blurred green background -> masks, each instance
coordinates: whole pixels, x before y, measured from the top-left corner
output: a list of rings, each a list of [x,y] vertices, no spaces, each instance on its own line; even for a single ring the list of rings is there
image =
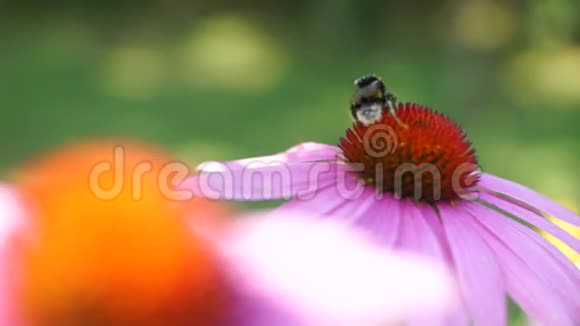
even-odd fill
[[[277,152],[304,140],[334,143],[350,123],[347,111],[354,78],[372,71],[382,76],[401,100],[427,104],[450,115],[464,127],[477,148],[483,169],[516,180],[573,206],[578,206],[580,181],[576,169],[580,161],[580,2],[574,0],[532,1],[448,1],[416,2],[335,0],[282,2],[258,1],[197,1],[171,0],[82,2],[1,0],[0,5],[0,156],[0,173],[7,178],[19,162],[42,150],[87,136],[116,135],[135,137],[164,145],[188,162],[212,159],[230,159]]]
[[[580,119],[580,2],[575,0],[495,1],[372,1],[336,0],[280,2],[262,1],[196,1],[172,0],[80,2],[0,0],[0,175],[7,179],[19,162],[53,146],[91,136],[127,136],[161,144],[191,164],[203,160],[230,159],[275,153],[302,141],[336,142],[350,124],[348,109],[354,77],[373,72],[381,75],[401,100],[427,104],[453,117],[463,126],[476,146],[484,170],[524,183],[572,207],[579,207]]]

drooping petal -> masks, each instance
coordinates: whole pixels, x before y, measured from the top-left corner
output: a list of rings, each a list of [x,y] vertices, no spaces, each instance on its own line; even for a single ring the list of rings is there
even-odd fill
[[[487,193],[480,193],[480,199],[519,218],[525,222],[551,234],[573,249],[578,253],[580,253],[580,240],[576,238],[565,230],[546,218],[517,205]]]
[[[433,234],[436,238],[440,245],[446,260],[450,266],[453,266],[453,263],[449,246],[447,238],[446,240],[445,232],[443,228],[439,214],[437,210],[429,205],[425,205],[419,208],[424,219],[429,226]]]
[[[405,213],[401,220],[401,228],[398,241],[398,247],[424,255],[442,263],[446,262],[443,249],[438,239],[435,235],[424,217],[421,209],[417,207],[417,204],[407,200],[400,200],[400,203],[403,208]]]
[[[380,243],[387,248],[393,246],[398,236],[400,219],[399,208],[399,201],[390,194],[377,194],[374,187],[363,183],[352,175],[348,175],[341,180],[342,186],[334,184],[324,187],[310,196],[302,198],[294,198],[278,207],[272,212],[273,216],[289,214],[307,214],[313,216],[330,217],[342,222],[350,223],[369,233]]]
[[[365,185],[358,180],[354,175],[344,173],[336,176],[341,180],[335,180],[331,183],[323,186],[311,192],[301,194],[283,204],[273,212],[275,216],[278,213],[284,214],[288,212],[296,211],[315,216],[325,216],[332,212],[349,203],[357,204],[358,200],[364,197]],[[340,181],[341,186],[337,185]]]
[[[424,217],[423,212],[425,209],[433,211],[432,207],[418,207],[419,204],[404,199],[399,201],[399,205],[401,206],[399,236],[397,239],[397,248],[405,252],[409,252],[423,256],[435,262],[448,266],[447,268],[452,268],[447,259],[441,244],[439,240]],[[427,322],[426,321],[414,320],[414,324],[443,325],[465,325],[467,320],[462,312],[462,308],[458,305],[454,312],[439,316],[435,316]]]
[[[198,166],[198,174],[187,179],[180,184],[179,188],[190,191],[195,195],[215,199],[240,200],[255,200],[288,199],[297,195],[305,195],[328,184],[336,182],[338,173],[344,173],[349,168],[345,165],[337,162],[338,149],[332,146],[314,143],[304,143],[279,154],[227,162],[206,162]]]
[[[372,210],[369,211],[369,214],[375,215],[379,220],[373,233],[378,242],[383,246],[389,248],[394,246],[398,238],[400,229],[401,219],[399,212],[400,208],[397,199],[389,195],[385,194],[385,196],[376,203]]]
[[[507,321],[507,309],[504,280],[496,258],[494,254],[483,240],[474,224],[473,218],[460,206],[453,207],[446,204],[439,204],[439,208],[443,225],[448,241],[465,302],[477,325],[505,325]]]
[[[272,215],[285,214],[291,213],[295,211],[299,213],[302,212],[308,212],[314,215],[323,216],[337,207],[343,204],[346,201],[340,196],[339,196],[334,185],[330,185],[323,187],[313,194],[314,197],[305,199],[299,198],[295,198],[288,201],[273,210]]]
[[[455,264],[454,264],[449,246],[438,211],[430,205],[422,205],[417,207],[431,231],[436,240],[439,244],[442,251],[443,258],[449,267],[455,270]],[[469,317],[465,303],[459,303],[453,313],[448,316],[445,321],[445,325],[464,325],[468,324]]]
[[[337,220],[346,224],[359,226],[364,229],[372,230],[375,226],[376,219],[374,218],[376,214],[369,215],[370,208],[373,207],[376,202],[375,193],[373,187],[365,187],[362,192],[357,198],[349,199],[344,199],[343,203],[339,206],[327,213],[327,215],[332,215]]]
[[[340,222],[344,221],[347,225],[351,225],[367,233],[385,248],[392,248],[400,235],[400,225],[404,218],[400,213],[401,208],[398,200],[393,197],[389,194],[384,195],[379,200],[373,186],[366,187],[361,195],[360,199],[344,200],[342,204],[335,209],[325,214]]]
[[[561,267],[567,272],[569,276],[576,280],[576,282],[580,282],[580,274],[578,271],[578,266],[574,265],[570,259],[564,255],[565,254],[543,237],[542,237],[536,232],[523,226],[518,226],[518,230],[533,240],[539,245],[552,255],[555,260],[557,260]],[[555,227],[549,228],[548,229],[562,237],[568,242],[571,243],[569,237],[564,236],[566,232]],[[521,213],[526,213],[531,214],[535,218],[537,215],[519,207],[520,206],[514,205],[520,210],[524,211]],[[543,217],[539,217],[537,218],[543,219]],[[505,202],[503,207],[505,209]],[[545,220],[550,223],[552,222]]]
[[[510,250],[529,266],[532,275],[536,278],[536,282],[541,282],[547,285],[549,291],[554,293],[556,298],[560,301],[568,317],[580,324],[580,302],[578,295],[580,288],[579,269],[572,276],[565,266],[566,262],[564,256],[560,260],[545,249],[549,244],[547,240],[520,223],[512,220],[497,212],[476,203],[466,203],[465,205],[471,214],[494,235]]]
[[[332,220],[326,220],[279,216],[280,217],[255,220],[249,219],[239,219],[240,227],[234,228],[224,246],[224,256],[238,276],[238,284],[245,284],[248,290],[304,318],[300,325],[373,325],[404,320],[439,313],[446,310],[453,301],[452,284],[444,269],[439,266],[416,257],[389,253],[362,234]]]
[[[529,206],[534,207],[541,211],[549,214],[561,220],[576,226],[580,226],[580,218],[577,214],[537,192],[517,183],[486,173],[482,173],[480,178],[479,185],[496,192],[512,197],[512,198],[522,202]]]
[[[535,266],[530,265],[526,260],[532,253],[524,254],[516,251],[508,246],[508,241],[511,243],[513,239],[505,239],[492,231],[501,229],[502,227],[498,225],[490,229],[486,225],[482,225],[484,220],[491,221],[491,218],[481,218],[478,214],[474,214],[479,233],[495,254],[504,274],[506,290],[518,305],[532,318],[540,322],[545,325],[576,325],[570,315],[569,306],[565,305],[565,300],[556,292],[550,284],[542,280],[541,274],[546,271],[542,268],[536,270]],[[510,220],[502,216],[500,219],[494,218],[494,222],[502,220]],[[485,216],[489,216],[489,212],[485,212]]]

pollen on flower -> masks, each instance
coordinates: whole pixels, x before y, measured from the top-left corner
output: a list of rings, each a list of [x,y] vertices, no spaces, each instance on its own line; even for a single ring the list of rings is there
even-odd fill
[[[479,165],[472,145],[460,127],[453,121],[442,114],[438,113],[427,107],[412,103],[400,103],[396,110],[396,115],[404,125],[399,124],[391,114],[384,114],[381,120],[374,124],[367,126],[355,123],[351,129],[347,129],[345,137],[340,139],[339,147],[342,149],[345,161],[350,164],[363,181],[376,185],[377,191],[394,193],[398,197],[408,197],[417,200],[432,202],[439,200],[452,202],[460,198],[467,189],[477,183]]]

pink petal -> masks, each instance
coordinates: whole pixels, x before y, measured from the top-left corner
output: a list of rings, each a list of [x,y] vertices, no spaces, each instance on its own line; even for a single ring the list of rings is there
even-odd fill
[[[478,232],[495,253],[504,274],[506,288],[511,297],[522,307],[524,311],[534,319],[540,321],[546,325],[575,325],[563,300],[553,289],[548,283],[539,280],[539,275],[544,271],[538,271],[526,262],[527,255],[524,256],[520,253],[508,247],[508,240],[493,234],[488,228],[480,224],[484,219],[477,217],[479,228]],[[493,228],[499,230],[499,225]],[[503,217],[501,219],[508,220],[507,218]],[[486,218],[489,222],[492,219]],[[494,219],[496,221],[500,219]]]
[[[289,213],[296,211],[300,214],[306,213],[311,216],[326,216],[340,207],[351,202],[356,204],[356,200],[361,198],[365,190],[365,186],[356,178],[350,174],[343,174],[342,176],[336,175],[342,178],[343,188],[347,188],[352,191],[347,193],[339,187],[336,180],[328,185],[324,185],[316,190],[294,198],[283,204],[273,211],[273,215]]]
[[[11,238],[24,223],[24,211],[17,194],[15,190],[9,186],[0,183],[0,325],[10,325],[14,324],[14,318],[11,307],[12,303],[9,294],[13,292],[11,288],[13,276],[12,273],[14,272],[10,263],[10,246]]]
[[[580,282],[580,274],[578,271],[578,267],[573,264],[571,260],[567,257],[557,248],[543,237],[536,232],[526,227],[519,227],[518,229],[525,234],[552,255],[554,259],[558,261],[560,265],[568,274],[572,278],[576,279],[576,282]],[[568,237],[563,236],[562,232],[569,235],[567,232],[562,230],[558,228],[551,231],[565,239]],[[537,215],[519,207],[518,205],[512,206],[524,211],[522,213],[530,214],[535,217]],[[546,220],[542,217],[539,218],[551,223],[550,221]],[[503,204],[505,207],[505,202]]]
[[[10,325],[9,320],[12,320],[14,316],[12,316],[11,311],[10,304],[11,300],[8,296],[10,292],[9,284],[10,284],[9,278],[10,278],[6,271],[2,270],[0,273],[0,325]],[[0,255],[0,262],[4,267],[7,263],[7,258],[5,252]]]
[[[323,215],[332,218],[334,221],[351,225],[364,232],[374,239],[385,248],[392,248],[400,234],[399,226],[402,220],[401,214],[399,213],[400,205],[399,201],[390,195],[385,195],[378,200],[374,187],[368,186],[367,185],[359,199],[346,200],[339,206]]]
[[[498,208],[519,218],[525,222],[551,234],[573,249],[578,253],[580,253],[580,241],[568,232],[546,218],[517,205],[487,193],[480,193],[480,199]]]
[[[460,206],[453,207],[446,204],[440,204],[439,207],[442,221],[456,268],[456,272],[464,295],[465,302],[473,317],[476,324],[487,325],[505,325],[507,321],[506,312],[507,308],[504,280],[494,254],[483,240],[474,224],[473,218]]]
[[[443,252],[444,257],[450,266],[454,265],[452,260],[451,253],[448,242],[446,238],[444,229],[440,219],[438,211],[437,211],[429,205],[423,203],[423,206],[419,207],[422,215],[428,225],[439,243]]]
[[[537,234],[532,235],[533,232],[527,227],[508,218],[501,214],[490,209],[475,203],[466,203],[465,205],[471,213],[499,239],[528,265],[533,272],[531,272],[536,278],[536,282],[542,282],[547,285],[551,292],[558,294],[557,298],[562,301],[561,305],[566,308],[570,317],[580,323],[580,300],[578,300],[578,293],[580,293],[580,280],[578,277],[579,269],[572,276],[563,265],[564,261],[560,261],[547,251],[541,244],[549,245],[548,241]]]
[[[376,212],[369,216],[369,211],[377,202],[374,189],[371,187],[365,187],[361,195],[354,199],[344,199],[342,204],[328,212],[324,215],[331,216],[341,222],[353,225],[357,225],[371,229],[374,227],[374,219]]]
[[[375,206],[370,210],[368,214],[374,215],[378,220],[376,227],[373,231],[374,236],[380,244],[387,248],[390,248],[394,246],[398,238],[400,229],[401,220],[401,216],[399,212],[399,201],[390,195],[385,194],[385,196],[377,202]]]
[[[570,326],[575,325],[567,315],[561,301],[557,299],[547,286],[543,282],[538,282],[537,278],[533,275],[533,271],[526,265],[524,261],[504,246],[500,245],[499,242],[490,235],[483,236],[488,242],[490,246],[498,256],[498,260],[502,266],[504,272],[506,283],[506,289],[515,302],[522,307],[525,312],[535,319],[542,321],[547,325]]]
[[[224,250],[226,260],[230,263],[240,282],[246,284],[247,289],[301,317],[302,325],[368,325],[392,322],[438,314],[449,308],[453,301],[452,284],[448,274],[439,266],[414,256],[403,256],[388,252],[351,228],[331,220],[310,219],[293,216],[281,216],[274,219],[242,220],[225,243]]]
[[[198,166],[198,174],[187,179],[179,185],[180,189],[192,192],[194,196],[201,196],[213,199],[244,200],[254,200],[287,199],[299,195],[306,194],[334,182],[350,168],[344,164],[339,164],[337,160],[338,148],[328,145],[313,143],[304,143],[279,154],[227,162],[206,162]]]
[[[479,185],[494,191],[507,195],[525,203],[530,206],[534,207],[572,225],[580,226],[580,218],[577,214],[553,201],[539,193],[520,184],[486,173],[482,173],[480,178]]]
[[[5,248],[10,237],[14,233],[18,226],[23,223],[24,211],[16,190],[8,185],[0,183],[0,248]]]
[[[401,226],[400,237],[398,241],[400,249],[409,249],[417,253],[424,255],[442,263],[446,263],[445,255],[438,238],[435,235],[423,215],[423,210],[417,207],[417,204],[406,200],[400,200],[401,205],[404,209],[405,213],[401,220]],[[427,209],[431,209],[429,206]]]
[[[291,213],[295,211],[299,213],[302,212],[307,212],[311,214],[323,216],[337,207],[343,204],[345,201],[337,192],[335,185],[331,185],[320,188],[315,194],[313,198],[305,199],[295,198],[284,203],[275,209],[271,215]]]
[[[361,188],[360,194],[353,190],[353,194],[344,195],[336,185],[324,187],[310,198],[306,199],[293,199],[281,205],[272,212],[272,216],[292,214],[306,214],[313,216],[328,217],[341,222],[352,224],[370,234],[380,243],[387,247],[393,246],[398,236],[400,219],[399,214],[399,201],[389,194],[384,194],[378,199],[374,187],[364,185],[357,179],[353,177],[348,177],[343,181],[347,189]]]
[[[426,206],[417,207],[422,204],[412,202],[408,200],[400,200],[398,205],[402,206],[402,212],[400,220],[400,228],[399,237],[397,240],[397,247],[403,251],[410,252],[423,256],[437,263],[451,267],[446,256],[439,239],[432,230],[430,225],[424,217],[424,211],[427,210],[433,212],[433,208]],[[435,317],[427,322],[428,325],[466,325],[467,318],[462,311],[461,307],[457,307],[457,310],[452,313]]]
[[[445,235],[445,232],[438,212],[434,208],[427,204],[417,204],[417,208],[421,211],[421,214],[439,244],[442,251],[443,258],[449,267],[455,270],[455,265],[453,261],[449,245]],[[469,317],[464,303],[456,308],[452,315],[448,316],[444,325],[464,325],[468,324]]]

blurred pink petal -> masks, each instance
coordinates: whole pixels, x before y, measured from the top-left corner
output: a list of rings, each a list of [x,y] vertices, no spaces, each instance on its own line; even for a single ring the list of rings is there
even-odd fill
[[[392,323],[408,319],[423,320],[450,310],[454,302],[454,285],[444,267],[422,258],[388,252],[348,226],[331,221],[300,218],[292,216],[277,216],[277,218],[243,218],[222,245],[228,262],[248,291],[257,293],[266,301],[273,302],[301,319],[300,325],[307,324],[312,325],[331,324],[362,325]]]
[[[10,298],[7,294],[12,292],[10,289],[13,269],[12,271],[9,264],[9,247],[11,244],[11,240],[17,229],[23,223],[23,209],[19,201],[16,191],[8,185],[0,183],[0,295],[0,325],[13,325],[13,317]]]

